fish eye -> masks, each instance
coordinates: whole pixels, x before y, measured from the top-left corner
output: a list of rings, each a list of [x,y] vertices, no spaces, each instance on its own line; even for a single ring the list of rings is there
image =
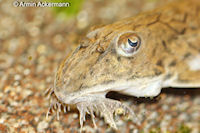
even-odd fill
[[[132,40],[128,38],[128,42],[131,47],[136,47],[138,45],[138,41],[137,40],[133,41]]]
[[[140,38],[136,33],[131,33],[131,32],[129,33],[125,33],[119,36],[116,44],[116,49],[118,53],[119,54],[123,56],[125,56],[129,57],[136,53],[140,47],[141,43],[141,39]]]

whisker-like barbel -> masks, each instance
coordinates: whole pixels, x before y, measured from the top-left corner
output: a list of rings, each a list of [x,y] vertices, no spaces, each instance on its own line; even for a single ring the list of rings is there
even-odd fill
[[[136,16],[119,21],[94,30],[87,34],[85,39],[81,43],[81,44],[68,59],[64,59],[64,60],[59,67],[54,84],[54,88],[49,90],[51,102],[49,112],[52,109],[58,110],[57,115],[61,110],[61,104],[67,105],[68,110],[71,105],[75,105],[80,113],[80,125],[82,130],[86,114],[90,114],[95,127],[95,112],[99,113],[112,128],[117,129],[117,126],[113,117],[117,109],[122,109],[133,117],[133,121],[137,124],[140,124],[140,121],[134,113],[132,108],[124,104],[119,101],[106,98],[106,94],[111,91],[115,91],[121,93],[137,97],[153,97],[159,95],[162,88],[170,87],[195,88],[200,87],[200,4],[199,0],[184,0],[175,2],[154,10],[142,13]],[[66,108],[64,106],[64,112],[66,112]]]

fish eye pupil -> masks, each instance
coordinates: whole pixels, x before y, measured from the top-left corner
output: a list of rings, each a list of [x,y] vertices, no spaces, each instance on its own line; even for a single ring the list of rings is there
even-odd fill
[[[129,39],[128,38],[128,42],[130,46],[135,47],[137,46],[138,42],[136,41],[137,42],[133,42]]]
[[[115,49],[118,54],[122,56],[129,57],[130,57],[137,53],[139,50],[141,46],[141,40],[140,35],[139,37],[136,33],[132,32],[125,32],[127,33],[123,33],[119,35],[115,38],[116,42],[115,45]]]

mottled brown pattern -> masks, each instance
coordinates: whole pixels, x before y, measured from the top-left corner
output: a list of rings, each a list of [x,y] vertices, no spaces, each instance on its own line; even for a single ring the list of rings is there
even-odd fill
[[[126,19],[107,26],[101,28],[97,34],[98,37],[95,36],[95,39],[90,39],[89,43],[87,42],[89,46],[76,51],[71,58],[65,61],[65,65],[60,68],[64,70],[62,73],[58,72],[58,76],[60,76],[62,81],[66,78],[70,80],[69,84],[63,84],[61,83],[63,87],[56,86],[56,91],[66,91],[71,92],[78,91],[79,84],[86,84],[91,87],[96,84],[100,84],[108,80],[117,80],[116,72],[121,78],[126,78],[129,71],[130,70],[132,75],[137,75],[136,72],[144,73],[142,74],[146,75],[153,75],[155,68],[160,67],[160,65],[156,66],[156,61],[164,58],[168,58],[163,61],[163,72],[165,67],[172,63],[167,60],[177,58],[177,62],[182,62],[181,58],[182,58],[185,53],[190,51],[195,55],[199,52],[187,46],[188,39],[192,40],[191,39],[193,34],[196,34],[195,41],[200,36],[199,29],[194,29],[190,27],[192,22],[194,27],[199,27],[198,23],[194,24],[196,22],[198,22],[198,17],[196,15],[198,10],[189,10],[199,8],[199,2],[191,1],[185,1],[180,3],[170,4],[162,8],[149,12],[143,13],[135,17]],[[126,58],[122,57],[120,63],[117,60],[117,54],[109,54],[114,46],[112,42],[117,35],[123,32],[132,31],[132,30],[142,38],[142,48],[140,52],[136,55],[134,59]],[[89,69],[95,70],[95,76],[88,73]],[[198,48],[200,44],[196,41],[191,44]],[[80,74],[85,76],[88,78],[80,79]],[[109,59],[111,63],[107,65],[105,65],[108,59]],[[152,52],[154,54],[154,58],[150,60]],[[141,25],[133,30],[132,27],[136,27],[136,25]],[[101,49],[98,47],[102,46]]]
[[[57,97],[63,97],[66,99],[71,95],[75,95],[76,91],[80,96],[85,89],[93,89],[94,86],[101,85],[106,85],[116,83],[121,80],[133,81],[137,79],[147,78],[151,79],[160,75],[164,75],[166,80],[175,75],[178,76],[176,83],[200,84],[200,71],[190,71],[187,64],[188,58],[183,58],[188,52],[191,58],[200,54],[199,50],[200,46],[200,27],[199,23],[200,17],[200,1],[196,0],[185,0],[180,2],[175,2],[163,7],[147,12],[142,13],[134,17],[125,19],[97,29],[93,36],[88,37],[85,42],[84,41],[80,44],[87,44],[87,47],[78,48],[69,58],[64,60],[57,73],[57,79],[55,82],[54,91]],[[141,46],[137,53],[130,57],[120,57],[116,51],[115,47],[117,39],[122,33],[132,32],[141,38]],[[65,100],[58,98],[61,102],[66,103]],[[114,87],[112,91],[115,91]]]

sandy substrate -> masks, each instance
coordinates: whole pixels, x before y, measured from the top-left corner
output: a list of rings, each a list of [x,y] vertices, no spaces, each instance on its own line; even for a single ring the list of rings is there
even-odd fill
[[[98,24],[107,24],[120,19],[134,15],[141,11],[150,9],[156,6],[163,4],[162,0],[157,4],[156,1],[151,2],[142,0],[141,1],[135,0],[112,0],[104,2],[100,0],[87,0],[84,4],[78,15],[74,18],[67,21],[62,19],[62,15],[55,17],[49,8],[33,8],[27,7],[25,8],[13,7],[12,0],[0,0],[0,132],[20,132],[24,133],[43,132],[51,133],[56,132],[69,132],[73,133],[79,131],[79,115],[77,111],[71,111],[66,114],[60,114],[60,121],[56,120],[55,113],[50,115],[49,119],[46,119],[46,113],[48,109],[49,103],[48,99],[44,95],[44,91],[52,85],[54,80],[54,76],[59,63],[66,56],[77,46],[80,38],[89,30],[91,26]],[[109,93],[108,97],[116,99],[116,97],[123,102],[129,105],[136,113],[143,123],[139,127],[125,116],[117,116],[116,121],[119,131],[114,131],[106,125],[103,119],[99,117],[96,118],[97,126],[99,127],[97,131],[93,129],[92,121],[88,115],[84,130],[87,132],[121,132],[127,133],[131,132],[135,133],[140,132],[149,132],[154,129],[161,132],[169,131],[174,132],[178,130],[182,124],[190,128],[193,133],[200,133],[200,89],[169,89],[164,89],[159,96],[153,99],[149,98],[145,98],[139,99],[121,95],[114,93]]]

